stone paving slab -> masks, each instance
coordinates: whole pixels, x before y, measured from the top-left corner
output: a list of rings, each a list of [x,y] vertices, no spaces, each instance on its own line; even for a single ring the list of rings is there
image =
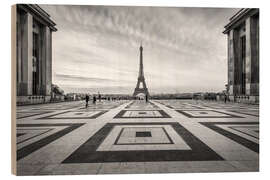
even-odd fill
[[[208,101],[176,100],[157,100],[148,102],[138,100],[136,101],[102,101],[85,108],[85,103],[82,101],[35,105],[17,107],[17,171],[18,175],[102,174],[153,173],[226,172],[259,171],[259,106]]]

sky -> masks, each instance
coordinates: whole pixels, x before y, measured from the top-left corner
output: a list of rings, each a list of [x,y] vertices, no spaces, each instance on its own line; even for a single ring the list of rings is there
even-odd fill
[[[53,33],[52,41],[52,72],[53,83],[57,85],[67,93],[71,92],[94,93],[132,94],[136,85],[139,71],[139,47],[142,42],[143,52],[144,75],[150,94],[165,93],[219,92],[225,89],[227,81],[227,36],[222,33],[225,25],[229,22],[229,18],[235,14],[239,9],[227,8],[196,8],[162,7],[86,6],[56,5],[39,5],[50,14],[51,18],[56,24],[58,31]]]

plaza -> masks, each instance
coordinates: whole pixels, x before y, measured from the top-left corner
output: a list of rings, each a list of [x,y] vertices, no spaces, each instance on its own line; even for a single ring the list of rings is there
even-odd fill
[[[103,101],[92,104],[85,108],[85,101],[79,101],[23,106],[17,106],[17,175],[93,174],[145,173],[218,172],[232,172],[259,171],[259,106],[250,104],[224,103],[219,101],[181,100],[152,100],[148,102],[137,100]]]
[[[213,47],[217,46],[218,41],[226,43],[216,34],[217,39],[212,42],[210,37],[195,36],[190,30],[205,29],[201,26],[211,22],[212,15],[204,18],[199,28],[195,22],[183,32],[169,32],[174,29],[185,28],[178,20],[196,19],[205,13],[209,15],[211,9],[184,11],[179,14],[179,9],[172,14],[165,8],[149,9],[145,7],[135,8],[136,14],[147,15],[143,12],[168,14],[170,19],[178,14],[177,23],[169,24],[166,18],[162,26],[161,19],[151,15],[147,17],[153,21],[157,20],[157,27],[146,22],[144,16],[138,18],[134,15],[129,17],[131,22],[139,19],[140,29],[134,28],[131,32],[140,32],[145,38],[134,36],[128,31],[125,38],[121,28],[110,26],[116,23],[107,18],[108,12],[113,13],[115,6],[104,10],[100,7],[85,6],[88,11],[82,11],[81,6],[44,6],[48,13],[39,5],[17,4],[13,10],[13,15],[16,19],[16,38],[13,42],[16,46],[16,56],[14,70],[14,97],[13,106],[16,111],[13,115],[13,170],[17,175],[62,175],[107,174],[179,173],[212,172],[259,172],[259,22],[259,10],[254,8],[234,9],[223,9],[223,14],[214,21],[221,23],[214,28],[205,26],[208,34],[220,32],[209,30],[222,28],[221,24],[225,23],[224,15],[229,16],[231,12],[238,10],[230,19],[223,32],[227,36],[227,56],[223,46],[218,47],[214,56],[210,55],[210,46],[204,50],[205,42]],[[65,19],[65,12],[74,12],[72,16],[81,18]],[[96,22],[97,17],[104,18],[104,23]],[[123,28],[127,31],[130,23],[125,22]],[[178,34],[185,34],[188,38],[184,38]],[[165,28],[154,33],[152,30]],[[111,17],[119,17],[117,13]],[[117,29],[121,36],[117,36]],[[156,37],[162,38],[157,41]],[[186,13],[187,17],[182,16]]]

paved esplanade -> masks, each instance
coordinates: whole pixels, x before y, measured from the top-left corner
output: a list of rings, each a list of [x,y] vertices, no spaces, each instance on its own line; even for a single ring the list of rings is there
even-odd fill
[[[215,102],[184,100],[158,100],[147,103],[143,101],[106,101],[100,102],[85,109],[85,102],[71,102],[17,107],[17,159],[18,165],[17,169],[19,175],[28,174],[88,174],[111,173],[146,173],[195,172],[252,171],[258,171],[259,165],[259,107],[254,105],[230,104],[225,104],[221,102]]]

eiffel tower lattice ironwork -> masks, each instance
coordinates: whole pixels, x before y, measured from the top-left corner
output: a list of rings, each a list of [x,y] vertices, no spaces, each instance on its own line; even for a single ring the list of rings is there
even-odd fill
[[[140,61],[139,74],[136,87],[134,91],[133,96],[137,96],[138,94],[143,93],[144,95],[149,97],[149,94],[145,81],[143,67],[143,48],[141,44],[140,49]],[[140,88],[140,83],[142,83],[142,88]]]

